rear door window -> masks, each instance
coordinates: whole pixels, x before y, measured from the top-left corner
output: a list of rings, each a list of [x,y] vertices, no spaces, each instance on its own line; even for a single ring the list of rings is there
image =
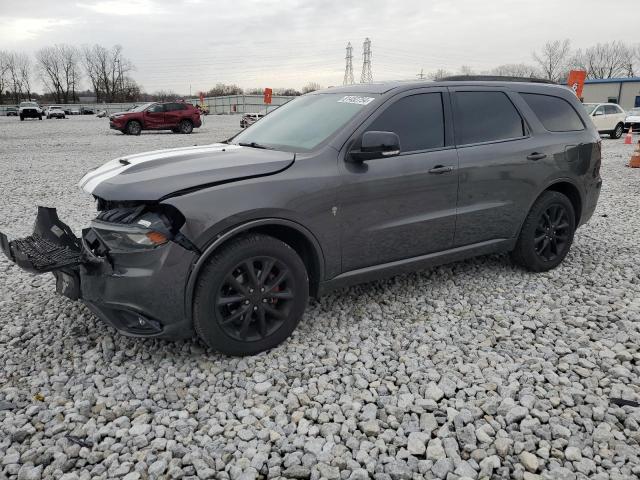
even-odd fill
[[[526,134],[523,120],[514,105],[504,92],[492,91],[457,91],[454,96],[455,124],[456,140],[458,145],[463,145],[521,138]]]
[[[442,96],[440,92],[410,95],[399,99],[387,108],[367,127],[367,131],[387,131],[394,132],[399,136],[402,153],[443,147],[445,142],[444,131],[444,118]]]
[[[519,93],[533,111],[546,130],[553,132],[559,132],[578,131],[584,129],[584,125],[576,111],[567,101],[562,98],[548,95],[525,93]]]

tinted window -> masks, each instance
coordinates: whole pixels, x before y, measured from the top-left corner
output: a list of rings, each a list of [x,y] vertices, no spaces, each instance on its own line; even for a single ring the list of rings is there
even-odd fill
[[[435,148],[444,147],[444,121],[442,99],[441,93],[428,93],[408,96],[400,99],[387,108],[366,130],[371,131],[391,131],[399,135],[401,150],[405,152]]]
[[[456,134],[458,144],[469,144],[501,140],[520,137],[524,136],[524,125],[521,117],[505,93],[501,92],[475,92],[456,92],[455,96],[456,114],[455,120],[456,124]]]
[[[543,125],[548,131],[555,132],[561,132],[583,130],[584,126],[577,113],[571,105],[565,100],[559,97],[536,94],[521,93],[522,97],[533,111]]]
[[[621,113],[617,106],[611,105],[606,105],[605,108],[605,112],[607,115],[612,114],[617,114]]]
[[[161,104],[157,104],[153,105],[147,109],[147,112],[152,113],[156,113],[165,111],[164,110],[164,106]]]
[[[185,104],[179,103],[172,103],[168,104],[165,104],[165,111],[173,111],[184,110],[187,108]]]

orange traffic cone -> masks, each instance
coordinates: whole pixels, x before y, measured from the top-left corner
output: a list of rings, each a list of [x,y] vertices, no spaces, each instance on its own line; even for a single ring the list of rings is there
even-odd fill
[[[640,141],[639,139],[637,147],[634,151],[629,162],[628,166],[634,168],[640,168]]]
[[[632,134],[632,126],[630,126],[628,131],[625,137],[625,139],[624,143],[627,144],[631,144],[633,143]]]

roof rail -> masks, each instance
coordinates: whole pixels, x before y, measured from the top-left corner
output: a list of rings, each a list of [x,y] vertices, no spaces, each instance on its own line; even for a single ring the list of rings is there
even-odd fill
[[[550,80],[538,78],[530,77],[503,76],[487,75],[455,75],[442,78],[441,81],[492,81],[515,82],[529,82],[533,83],[556,84],[558,83]]]

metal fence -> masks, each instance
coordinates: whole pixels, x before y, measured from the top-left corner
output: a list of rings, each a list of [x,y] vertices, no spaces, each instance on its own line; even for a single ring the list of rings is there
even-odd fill
[[[211,97],[204,98],[204,104],[209,110],[210,114],[236,114],[265,112],[268,108],[269,111],[288,102],[294,98],[293,96],[273,96],[271,105],[268,106],[264,104],[262,95],[235,95],[231,96]],[[136,105],[142,104],[146,102],[138,102],[136,103],[85,104],[55,104],[62,106],[67,106],[73,110],[79,110],[84,107],[92,110],[97,113],[99,111],[106,110],[108,114],[124,111]],[[6,115],[6,110],[9,105],[0,105],[0,115]],[[200,103],[199,98],[191,98],[184,101],[194,104]]]

